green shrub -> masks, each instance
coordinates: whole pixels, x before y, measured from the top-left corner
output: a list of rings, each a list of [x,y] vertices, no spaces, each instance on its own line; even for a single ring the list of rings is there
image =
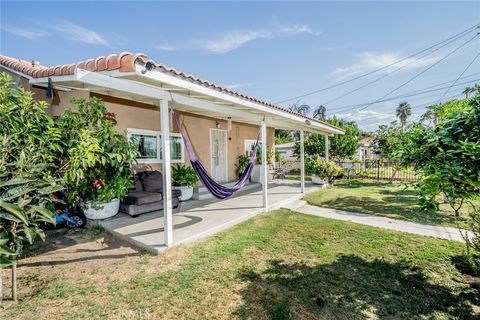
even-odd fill
[[[317,158],[308,159],[305,163],[305,169],[307,173],[323,178],[327,179],[329,182],[333,182],[333,180],[341,175],[343,171],[342,167],[338,166],[332,161],[327,162],[327,161]]]
[[[196,184],[199,180],[194,169],[185,165],[178,164],[172,167],[172,181],[173,185],[178,186],[192,186]]]
[[[55,219],[51,210],[52,194],[57,191],[63,189],[62,180],[55,177],[55,156],[61,141],[59,132],[54,126],[54,119],[45,113],[46,103],[34,101],[31,93],[19,88],[14,87],[10,76],[1,72],[0,77],[0,220],[0,269],[14,264],[26,243],[32,244],[37,238],[45,240],[45,235],[39,223],[55,223]]]
[[[132,178],[131,167],[137,155],[137,151],[133,143],[129,141],[125,135],[117,132],[115,125],[114,115],[107,112],[104,102],[95,97],[88,99],[75,99],[71,101],[77,108],[67,110],[55,120],[62,135],[61,155],[57,164],[58,168],[66,167],[64,174],[66,188],[69,194],[69,202],[108,202],[115,198],[122,199],[132,186]]]
[[[246,155],[240,155],[238,158],[238,162],[235,166],[235,173],[239,176],[243,173],[247,166],[250,161],[250,157],[249,157]]]

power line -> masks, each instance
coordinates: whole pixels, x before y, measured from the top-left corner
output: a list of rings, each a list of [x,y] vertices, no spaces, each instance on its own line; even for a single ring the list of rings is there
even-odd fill
[[[328,101],[322,104],[329,106],[327,105],[331,103],[339,100],[347,96],[364,88],[385,78],[391,75],[392,74],[397,72],[422,59],[428,56],[450,44],[456,41],[466,35],[466,34],[462,35],[462,36],[445,43],[441,46],[405,64],[390,72],[363,85],[359,87],[349,91]]]
[[[435,104],[437,100],[436,100],[416,105],[413,106],[414,109],[417,109],[426,106],[430,105]],[[447,101],[458,97],[464,95],[461,93],[450,96],[451,97],[446,98]],[[376,116],[372,116],[370,117],[368,117],[357,121],[363,121],[377,118]],[[349,117],[344,117],[346,118],[342,118],[340,119],[345,119]]]
[[[463,75],[471,66],[480,55],[480,51],[472,60],[463,71],[457,78],[448,88],[445,92],[438,100],[437,104],[439,104],[441,100],[450,90]]]
[[[435,47],[451,40],[455,38],[460,38],[474,30],[478,25],[473,25],[475,26],[470,27],[465,30],[450,37],[446,39],[427,48],[387,65],[366,73],[355,77],[351,79],[343,81],[333,85],[329,86],[316,90],[291,98],[276,102],[274,103],[278,104],[290,101],[295,100],[311,95],[324,91],[337,87],[342,85],[365,77],[372,74],[376,73],[396,64],[406,60],[423,53]]]
[[[417,78],[437,65],[445,60],[450,56],[469,43],[475,39],[480,33],[477,33],[477,34],[465,42],[460,45],[436,62],[430,66],[414,76],[405,82],[395,88],[391,90],[380,98],[374,101],[374,103],[371,103],[359,109],[357,112],[360,111],[364,110],[369,107],[373,104],[380,100],[384,99],[392,93],[403,87]]]
[[[402,98],[406,98],[410,97],[438,91],[448,88],[447,86],[436,88],[439,85],[434,85],[436,86],[431,86],[423,89],[410,92],[392,97],[387,99],[377,100],[370,102],[356,104],[345,106],[335,108],[329,113],[332,114],[341,111],[347,111],[367,104],[371,104],[371,105],[375,104],[394,100]],[[459,83],[452,85],[455,87],[473,83],[480,81],[480,78],[475,79]],[[452,82],[445,82],[450,83]],[[434,88],[436,89],[429,89]]]

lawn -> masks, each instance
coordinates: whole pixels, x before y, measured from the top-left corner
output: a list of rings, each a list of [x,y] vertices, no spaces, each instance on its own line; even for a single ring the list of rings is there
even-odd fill
[[[468,220],[468,206],[464,205],[461,212],[462,216],[456,218],[452,209],[448,204],[441,204],[439,213],[431,213],[423,212],[418,205],[418,198],[417,193],[411,185],[402,184],[398,183],[392,184],[370,180],[341,180],[336,182],[333,188],[326,189],[306,195],[304,198],[309,204],[349,211],[383,216],[416,222],[430,224],[458,227],[469,229]]]
[[[8,301],[0,311],[0,319],[290,319],[473,319],[480,315],[479,291],[468,285],[469,280],[458,271],[453,263],[464,250],[462,244],[295,213],[285,210],[277,210],[254,218],[192,246],[175,248],[157,257],[139,253],[114,241],[102,233],[79,239],[77,234],[50,239],[36,255],[22,260],[19,267],[21,301],[16,304]]]

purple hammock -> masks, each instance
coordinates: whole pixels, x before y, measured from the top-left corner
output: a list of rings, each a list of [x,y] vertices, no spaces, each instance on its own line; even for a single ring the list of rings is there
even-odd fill
[[[186,134],[180,121],[175,112],[172,112],[178,128],[183,138],[187,152],[189,156],[192,167],[202,183],[217,199],[226,199],[231,197],[238,191],[243,188],[246,183],[249,179],[252,173],[259,143],[259,134],[254,146],[253,153],[247,166],[240,176],[238,181],[233,185],[229,187],[224,186],[218,183],[210,176],[201,162],[197,157]]]

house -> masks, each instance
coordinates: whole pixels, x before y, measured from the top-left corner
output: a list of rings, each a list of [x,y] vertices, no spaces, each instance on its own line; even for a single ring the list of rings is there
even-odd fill
[[[373,144],[373,140],[370,136],[364,135],[360,140],[358,144],[358,150],[355,156],[357,158],[363,161],[363,160],[368,159],[379,159],[380,157],[379,155],[374,152]]]
[[[123,53],[97,57],[70,64],[47,67],[36,61],[27,61],[16,58],[0,55],[0,70],[10,73],[16,80],[18,84],[35,93],[35,98],[48,101],[48,114],[59,115],[70,106],[69,97],[87,98],[98,97],[104,101],[108,110],[116,115],[117,129],[136,139],[140,153],[139,166],[133,169],[137,171],[147,168],[162,170],[164,185],[171,185],[171,163],[190,163],[178,129],[172,120],[171,109],[178,113],[189,132],[192,144],[198,156],[216,181],[225,182],[236,179],[235,166],[238,156],[247,153],[261,131],[261,145],[274,148],[274,132],[275,128],[300,131],[303,138],[303,131],[316,132],[328,137],[337,134],[343,134],[342,130],[327,123],[290,111],[268,102],[227,88],[151,60],[143,53]],[[165,188],[162,226],[166,248],[173,244],[173,233],[171,189]],[[269,207],[266,160],[262,166],[263,188],[263,206],[266,211]],[[45,92],[53,84],[54,94],[53,99],[45,99]],[[304,174],[302,174],[301,191],[305,190]],[[266,159],[266,148],[262,148],[262,158]],[[303,170],[303,152],[301,160]]]
[[[280,160],[284,161],[288,161],[296,159],[295,155],[294,157],[293,149],[295,145],[295,142],[290,142],[288,143],[287,143],[275,145],[275,150],[279,153],[280,157]]]

